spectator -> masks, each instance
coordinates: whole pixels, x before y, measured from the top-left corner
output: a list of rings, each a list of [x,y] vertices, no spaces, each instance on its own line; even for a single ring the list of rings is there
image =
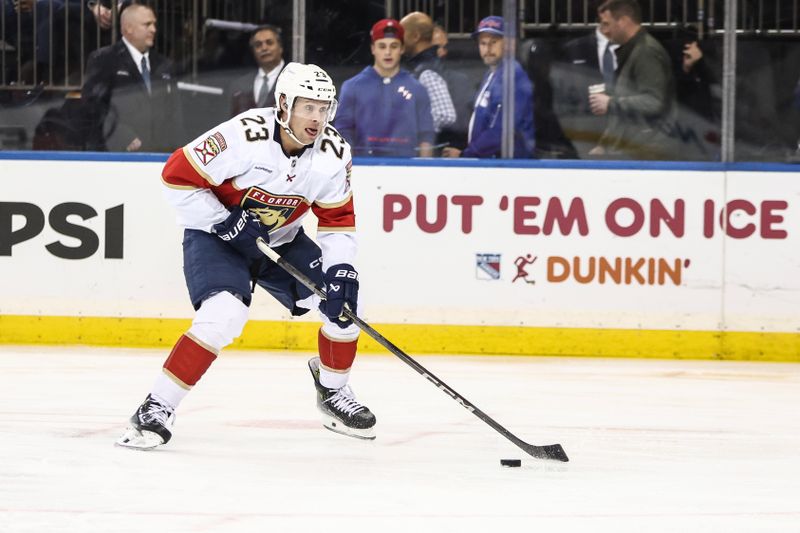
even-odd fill
[[[681,55],[680,67],[676,81],[678,103],[710,121],[719,120],[721,111],[719,104],[715,103],[712,94],[711,85],[718,83],[713,71],[708,64],[702,47],[696,39],[691,39],[684,43]]]
[[[442,59],[446,58],[448,51],[447,47],[449,40],[446,31],[438,24],[433,26],[434,27],[431,41],[433,45],[437,46],[436,53],[439,58]]]
[[[82,112],[80,97],[80,92],[74,91],[67,94],[60,106],[47,109],[36,126],[32,140],[32,150],[60,150],[81,151],[85,150],[86,129],[85,118]]]
[[[560,119],[580,156],[585,158],[591,149],[595,147],[607,126],[607,115],[598,116],[593,114],[589,105],[589,87],[604,84],[608,94],[612,93],[617,63],[615,52],[619,45],[610,43],[598,28],[590,34],[573,39],[564,44],[562,55],[562,63],[565,70],[560,79],[567,87],[555,93],[560,102]]]
[[[608,126],[590,155],[634,159],[673,159],[676,155],[669,133],[675,122],[675,89],[669,56],[663,46],[641,26],[641,8],[636,0],[606,0],[598,9],[601,31],[611,43],[620,45],[616,52],[618,63],[617,75],[612,93],[598,93],[590,95],[590,108],[595,115],[608,115]]]
[[[0,33],[8,44],[21,49],[21,67],[16,76],[21,83],[29,84],[50,82],[79,83],[84,51],[96,49],[100,40],[109,40],[108,32],[112,24],[112,11],[108,0],[105,5],[97,0],[90,0],[86,3],[63,0],[19,0],[15,2],[8,0],[3,3],[2,26]],[[120,13],[132,0],[119,0],[117,9]],[[18,23],[22,33],[18,36]],[[82,38],[74,37],[82,34]],[[65,71],[69,65],[70,71]]]
[[[433,22],[429,16],[421,12],[412,12],[404,17],[400,22],[404,31],[404,51],[408,59],[408,67],[412,74],[426,89],[430,99],[434,130],[439,133],[442,129],[455,123],[456,119],[456,112],[451,95],[446,82],[440,73],[442,67],[441,62],[437,54],[438,47],[432,44]]]
[[[258,67],[255,72],[250,72],[234,80],[229,90],[231,97],[231,116],[234,116],[251,108],[275,107],[275,87],[277,78],[284,67],[282,33],[280,28],[272,25],[264,25],[254,29],[249,42],[253,55]]]
[[[558,117],[555,112],[555,93],[552,82],[553,66],[557,55],[556,51],[558,40],[555,29],[551,27],[546,33],[539,37],[524,40],[519,43],[517,58],[536,89],[533,95],[533,108],[535,131],[535,150],[532,158],[543,159],[578,159],[578,154],[570,139],[565,134]]]
[[[403,48],[404,31],[402,25],[394,19],[381,19],[370,30],[372,54],[375,63],[344,82],[341,92],[341,99],[335,125],[341,134],[353,147],[353,154],[396,157],[431,156],[434,133],[430,102],[426,89],[408,72],[400,68],[399,63]]]
[[[796,83],[793,96],[793,107],[796,117],[800,112],[800,80]],[[793,161],[800,161],[800,121],[796,121],[795,135],[797,139],[797,143],[796,150],[792,158]]]
[[[30,84],[42,82],[44,71],[50,63],[50,31],[51,25],[57,13],[63,10],[63,0],[6,0],[2,6],[0,34],[5,43],[20,51],[21,64],[18,72],[13,75],[21,84]],[[16,58],[13,62],[16,67]]]
[[[437,55],[440,61],[438,73],[443,77],[447,85],[456,113],[456,119],[454,123],[445,127],[437,134],[436,145],[466,146],[469,123],[473,108],[473,100],[476,87],[480,79],[480,73],[475,76],[468,75],[463,68],[454,67],[453,63],[459,61],[452,58],[447,48],[449,42],[447,34],[441,26],[435,24],[432,39],[432,45],[438,46]]]
[[[788,65],[775,64],[767,43],[757,40],[741,40],[737,44],[735,120],[735,156],[737,161],[763,161],[768,162],[785,159],[786,150],[794,145],[789,138],[784,138],[784,129],[788,124],[785,109],[779,109],[778,95],[779,90],[776,86],[776,69],[793,68]],[[716,67],[722,65],[722,60],[711,63]],[[717,79],[723,79],[720,74]]]
[[[688,26],[679,33],[678,38],[666,44],[672,60],[676,89],[677,108],[676,113],[676,139],[682,159],[694,159],[705,160],[718,158],[720,149],[721,111],[721,93],[720,74],[721,68],[713,41],[700,41],[696,30]]]
[[[699,40],[697,30],[690,26],[680,33],[672,48],[673,70],[675,74],[678,107],[677,114],[676,141],[680,142],[678,149],[681,159],[714,160],[720,158],[722,93],[721,86],[723,62],[720,41],[712,39]],[[735,158],[740,161],[773,161],[783,159],[788,150],[794,150],[793,136],[788,129],[788,110],[779,106],[779,90],[776,85],[787,65],[775,64],[765,41],[741,39],[737,45],[736,60],[738,73],[748,73],[736,76],[735,129]],[[797,64],[790,59],[788,64]]]
[[[568,41],[564,46],[565,59],[574,65],[583,67],[590,70],[594,81],[605,84],[608,92],[612,92],[617,68],[617,58],[615,53],[620,44],[611,43],[598,26],[593,33]]]
[[[467,147],[463,151],[454,147],[446,147],[443,151],[444,157],[469,157],[492,158],[501,156],[502,132],[503,59],[505,45],[504,19],[497,16],[490,16],[482,19],[472,36],[478,40],[479,51],[484,64],[489,67],[483,79],[475,100],[475,107],[470,123]],[[533,86],[519,63],[515,59],[514,63],[515,83],[514,108],[514,127],[515,133],[514,158],[529,158],[533,155],[535,144],[535,136],[533,118]]]
[[[64,0],[63,7],[55,13],[53,29],[54,71],[53,80],[66,79],[65,83],[80,84],[81,69],[84,61],[92,51],[111,43],[111,32],[113,13],[113,0],[89,0],[85,3]],[[118,0],[116,6],[118,15],[135,0]]]
[[[156,151],[169,152],[179,145],[182,125],[178,98],[174,83],[172,63],[152,49],[156,32],[156,17],[151,8],[143,5],[133,5],[122,11],[121,26],[122,39],[113,45],[101,48],[90,55],[87,67],[87,76],[82,91],[85,108],[93,123],[98,126],[98,133],[87,143],[90,149],[121,151]]]

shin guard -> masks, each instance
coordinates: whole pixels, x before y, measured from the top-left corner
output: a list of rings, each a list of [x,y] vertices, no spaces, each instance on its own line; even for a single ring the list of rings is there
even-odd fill
[[[321,362],[324,367],[335,372],[344,373],[348,371],[352,365],[356,355],[357,345],[357,339],[353,340],[340,340],[332,339],[325,334],[321,327],[318,334],[318,348]]]
[[[174,380],[178,385],[187,390],[194,386],[218,356],[210,347],[205,346],[188,334],[184,334],[178,341],[163,366],[164,372]]]

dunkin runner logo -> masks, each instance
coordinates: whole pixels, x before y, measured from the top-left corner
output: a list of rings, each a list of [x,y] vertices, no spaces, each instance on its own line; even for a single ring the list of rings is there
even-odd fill
[[[308,210],[309,204],[303,196],[297,195],[277,195],[254,186],[248,189],[241,203],[242,208],[258,216],[262,224],[272,231],[298,218]]]

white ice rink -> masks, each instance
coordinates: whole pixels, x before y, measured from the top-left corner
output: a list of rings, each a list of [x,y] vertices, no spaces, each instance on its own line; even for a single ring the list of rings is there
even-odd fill
[[[517,448],[393,356],[365,355],[358,359],[352,382],[358,397],[376,413],[378,438],[370,443],[330,433],[319,426],[305,354],[225,352],[180,407],[172,441],[162,449],[144,453],[113,447],[113,442],[150,388],[167,351],[0,346],[0,533],[111,532],[550,532],[571,531],[652,532],[800,532],[800,365],[733,362],[571,359],[561,358],[417,356],[417,360],[523,440],[538,444],[562,443],[572,461],[557,464],[524,457]],[[522,468],[501,468],[500,458],[521,458]]]

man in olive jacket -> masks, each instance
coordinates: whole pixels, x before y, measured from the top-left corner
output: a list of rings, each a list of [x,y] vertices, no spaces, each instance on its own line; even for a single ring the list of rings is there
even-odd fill
[[[598,9],[601,32],[613,43],[621,45],[616,51],[618,63],[615,85],[611,93],[599,93],[590,95],[590,107],[595,115],[608,115],[608,126],[590,155],[613,158],[659,160],[679,158],[674,137],[671,133],[675,125],[676,101],[675,85],[669,56],[661,44],[641,27],[641,9],[636,0],[606,0]]]

